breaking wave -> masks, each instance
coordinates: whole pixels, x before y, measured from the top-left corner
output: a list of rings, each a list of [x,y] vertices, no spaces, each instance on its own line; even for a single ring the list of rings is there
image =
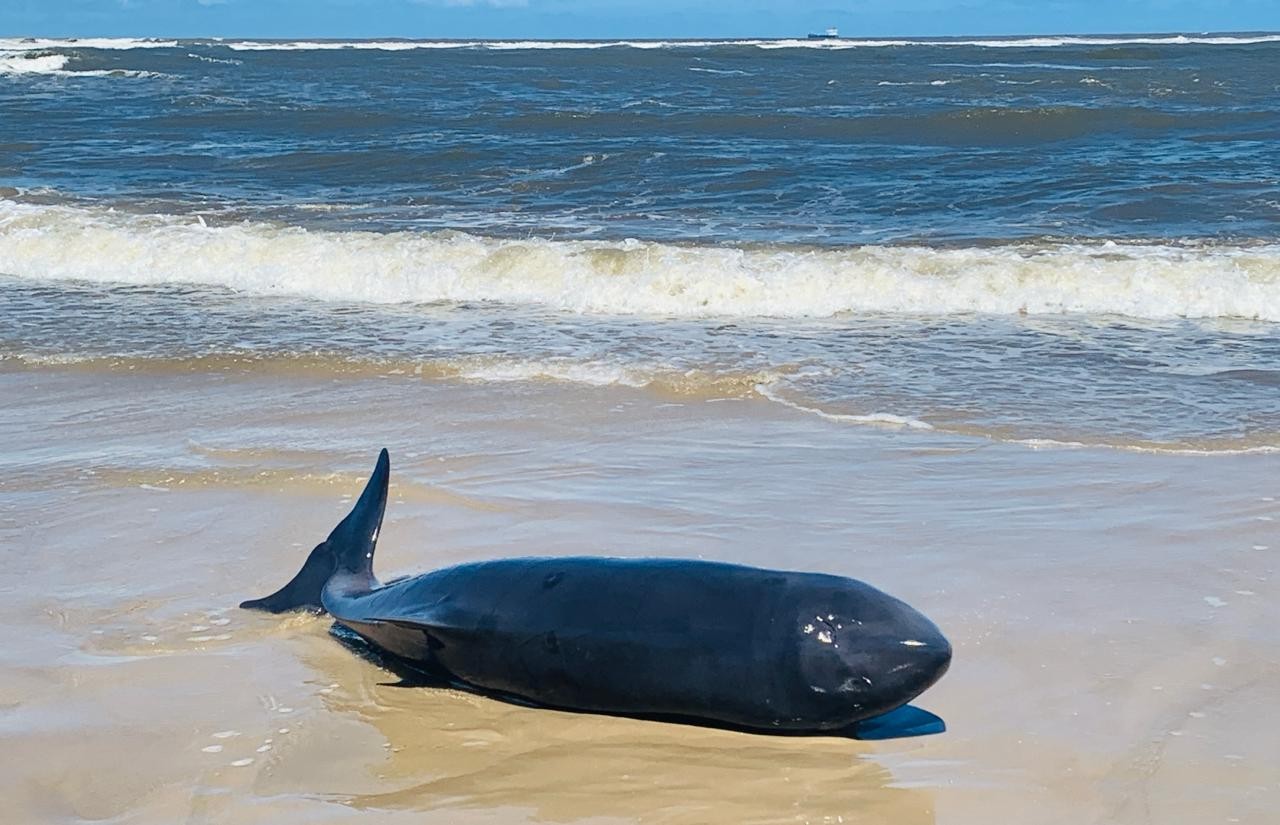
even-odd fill
[[[6,53],[0,50],[0,75],[50,75],[66,77],[113,77],[158,78],[168,76],[157,72],[127,69],[96,69],[74,70],[66,68],[72,58],[65,54],[17,51]]]
[[[1252,33],[1248,34],[1167,34],[1100,36],[1042,36],[938,39],[922,38],[877,39],[868,38],[808,39],[803,38],[763,39],[567,40],[420,40],[398,39],[346,40],[262,40],[122,38],[0,38],[0,50],[11,52],[54,49],[90,49],[117,50],[171,48],[193,45],[214,46],[240,51],[376,50],[393,51],[420,49],[577,50],[619,48],[648,49],[698,48],[743,46],[765,49],[785,49],[802,48],[827,50],[886,47],[949,47],[1038,48],[1145,45],[1168,46],[1191,45],[1218,45],[1229,46],[1280,43],[1280,33]]]
[[[0,53],[0,75],[7,74],[46,74],[63,73],[69,59],[66,55],[56,54],[30,55],[24,53],[12,54],[6,54]]]
[[[1159,45],[1245,45],[1280,42],[1279,34],[1257,34],[1253,35],[1168,35],[1104,37],[1068,36],[955,39],[881,39],[859,38],[821,39],[641,40],[369,40],[331,41],[225,41],[218,44],[234,50],[282,50],[374,49],[391,51],[417,49],[568,50],[619,48],[651,49],[703,48],[725,46],[741,46],[765,49],[785,49],[802,48],[828,50],[859,48],[923,46],[944,47],[1043,48],[1070,46]]]
[[[0,38],[0,50],[11,52],[56,49],[78,49],[127,50],[149,48],[172,48],[178,46],[178,41],[170,39],[140,38]]]
[[[255,221],[212,226],[197,217],[135,214],[103,208],[43,205],[0,200],[0,273],[27,279],[64,279],[135,284],[201,283],[256,295],[293,295],[333,301],[387,303],[480,302],[537,306],[582,313],[674,316],[825,317],[844,313],[987,314],[1095,314],[1153,318],[1239,318],[1280,322],[1280,246],[1183,246],[1095,243],[1025,243],[986,247],[871,246],[830,248],[795,246],[699,246],[636,241],[566,241],[489,238],[457,232],[322,231]]]

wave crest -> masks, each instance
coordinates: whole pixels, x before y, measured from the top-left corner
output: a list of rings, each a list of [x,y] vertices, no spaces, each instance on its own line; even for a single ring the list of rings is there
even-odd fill
[[[616,48],[665,49],[724,47],[753,47],[763,49],[791,49],[798,48],[828,50],[887,47],[918,47],[1041,48],[1144,45],[1163,46],[1232,46],[1280,43],[1280,33],[1209,34],[1094,35],[1069,35],[960,38],[840,38],[836,39],[760,38],[726,39],[513,40],[343,39],[291,40],[120,38],[0,38],[0,50],[15,52],[45,49],[76,49],[119,50],[176,48],[193,45],[225,48],[236,51],[302,51],[357,50],[397,51],[423,49],[551,50],[591,50]]]
[[[69,59],[66,55],[54,54],[39,54],[31,55],[23,53],[13,54],[0,53],[0,75],[29,74],[53,74],[64,73],[65,67]]]
[[[294,295],[326,300],[381,303],[486,302],[542,306],[572,312],[677,316],[825,317],[845,313],[1105,314],[1149,318],[1241,318],[1280,322],[1280,247],[1120,245],[1111,242],[1086,244],[1020,244],[975,248],[869,246],[848,248],[695,246],[625,240],[616,242],[488,238],[456,232],[313,231],[300,227],[250,222],[212,227],[190,217],[132,214],[97,208],[37,205],[0,200],[0,272],[20,278],[149,284],[197,283],[261,295]]]

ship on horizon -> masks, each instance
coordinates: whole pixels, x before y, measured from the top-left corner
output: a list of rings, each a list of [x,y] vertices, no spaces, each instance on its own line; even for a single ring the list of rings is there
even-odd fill
[[[837,27],[829,27],[822,33],[808,33],[807,38],[811,40],[822,40],[841,39]]]

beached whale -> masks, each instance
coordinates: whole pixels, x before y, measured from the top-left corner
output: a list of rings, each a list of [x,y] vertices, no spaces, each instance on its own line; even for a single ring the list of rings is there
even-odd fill
[[[299,573],[277,593],[240,605],[275,613],[298,609],[323,610],[377,649],[414,666],[484,691],[550,707],[615,714],[682,718],[770,731],[828,731],[841,729],[902,706],[937,681],[950,665],[951,646],[931,621],[906,604],[858,580],[822,574],[776,571],[723,563],[671,559],[565,558],[515,558],[459,565],[382,585],[372,572],[374,550],[387,499],[389,457],[385,448],[354,510],[311,553]]]

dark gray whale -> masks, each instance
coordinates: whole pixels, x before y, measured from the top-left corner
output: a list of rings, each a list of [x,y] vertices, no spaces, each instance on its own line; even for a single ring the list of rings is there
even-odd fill
[[[380,652],[483,691],[551,707],[624,715],[684,718],[766,731],[834,731],[902,706],[937,681],[948,668],[952,648],[936,627],[910,606],[860,581],[831,575],[767,570],[724,563],[669,559],[519,558],[458,565],[383,585],[372,574],[373,554],[387,499],[389,457],[385,448],[355,508],[309,556],[300,572],[278,592],[240,605],[276,613],[297,609],[325,611]]]

